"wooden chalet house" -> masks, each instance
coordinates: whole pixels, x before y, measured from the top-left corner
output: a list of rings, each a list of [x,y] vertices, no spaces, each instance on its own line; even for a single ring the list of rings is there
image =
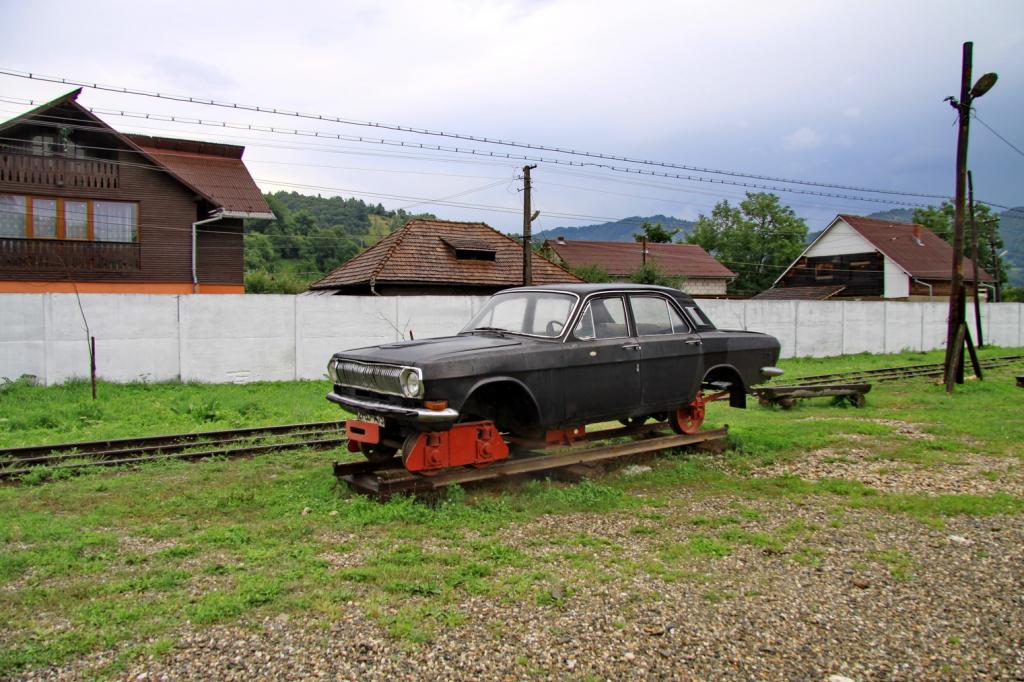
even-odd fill
[[[176,294],[195,293],[244,293],[243,228],[245,218],[274,218],[268,206],[241,159],[244,147],[119,133],[76,102],[80,88],[0,125],[0,293],[32,293],[55,292]]]
[[[794,299],[823,300],[836,298],[915,300],[931,300],[950,297],[953,247],[923,225],[902,223],[843,214],[839,214],[817,237],[777,280],[772,288],[753,297],[759,299]],[[973,293],[976,278],[971,260],[965,258],[962,263],[967,292]],[[994,281],[990,274],[979,268],[978,277],[983,288]]]

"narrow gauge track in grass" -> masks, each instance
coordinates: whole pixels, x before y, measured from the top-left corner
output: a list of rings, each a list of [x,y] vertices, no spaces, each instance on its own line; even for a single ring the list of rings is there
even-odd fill
[[[37,467],[44,466],[51,470],[71,470],[95,467],[125,465],[172,459],[195,460],[213,457],[240,457],[305,447],[317,449],[336,447],[346,442],[343,432],[343,422],[332,421],[259,427],[74,443],[29,446],[0,449],[0,479],[18,478],[30,473]],[[265,442],[276,438],[286,438],[286,442]]]
[[[796,386],[809,386],[839,383],[876,382],[894,381],[911,378],[924,377],[942,377],[944,369],[943,363],[926,364],[852,371],[836,373],[794,377],[786,384],[772,384],[773,387]],[[1013,355],[985,359],[980,361],[982,369],[992,369],[1018,363],[1024,362],[1024,355]],[[970,370],[969,363],[966,369]]]

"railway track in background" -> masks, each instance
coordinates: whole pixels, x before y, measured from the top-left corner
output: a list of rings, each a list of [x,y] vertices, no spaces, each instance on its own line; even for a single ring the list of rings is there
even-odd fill
[[[772,387],[779,388],[791,386],[809,386],[844,383],[883,382],[914,378],[942,377],[944,369],[943,363],[913,365],[807,376],[794,377],[785,384],[771,384]],[[985,359],[980,362],[982,369],[993,369],[1024,362],[1024,355],[1013,355]],[[970,371],[969,363],[966,370]]]
[[[46,467],[49,471],[77,470],[97,467],[131,465],[164,460],[196,460],[214,457],[234,458],[301,448],[324,449],[337,447],[345,443],[344,422],[333,421],[247,428],[84,442],[28,446],[0,449],[0,480],[20,478],[39,467]]]

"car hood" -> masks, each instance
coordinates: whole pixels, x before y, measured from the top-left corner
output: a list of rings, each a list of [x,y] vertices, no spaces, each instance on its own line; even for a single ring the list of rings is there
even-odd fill
[[[497,349],[520,346],[529,340],[517,337],[478,333],[410,341],[405,341],[339,352],[335,357],[363,362],[418,366],[458,356],[475,353],[489,353]]]

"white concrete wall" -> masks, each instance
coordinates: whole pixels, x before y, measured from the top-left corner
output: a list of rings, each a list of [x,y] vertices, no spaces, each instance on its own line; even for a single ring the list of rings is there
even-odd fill
[[[334,351],[400,340],[412,332],[417,339],[456,333],[483,304],[485,297],[172,296],[39,294],[0,294],[0,376],[12,379],[28,374],[49,385],[89,376],[86,324],[97,341],[97,371],[101,379],[118,382],[180,380],[208,382],[244,382],[262,380],[318,379],[324,376],[326,362]],[[719,327],[767,332],[780,338],[784,357],[805,356],[821,357],[863,352],[879,353],[942,348],[945,339],[947,306],[943,303],[911,302],[704,300],[699,304]],[[982,304],[985,343],[1010,347],[1024,346],[1024,303]],[[974,331],[973,307],[968,306],[968,318]]]

